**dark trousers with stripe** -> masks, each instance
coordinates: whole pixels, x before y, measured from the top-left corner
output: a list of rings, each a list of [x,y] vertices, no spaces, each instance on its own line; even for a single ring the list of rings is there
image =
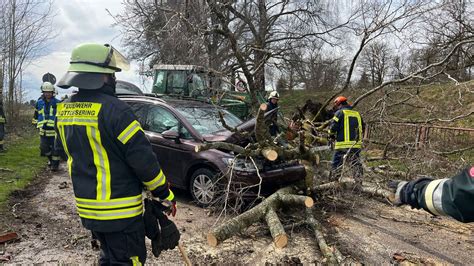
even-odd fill
[[[4,124],[2,123],[0,123],[0,150],[4,149],[3,148],[4,142],[5,131]]]
[[[100,242],[100,252],[99,265],[141,265],[145,264],[146,258],[145,236],[144,227],[136,228],[134,225],[133,229],[128,229],[118,232],[100,232],[92,231],[93,236]]]
[[[57,152],[54,148],[55,142],[55,137],[45,136],[40,136],[40,155],[48,157],[51,166],[58,166],[60,158]]]
[[[359,182],[363,181],[362,180],[363,172],[363,168],[360,159],[360,155],[361,149],[337,149],[334,154],[332,162],[332,174],[333,178],[339,178],[341,173],[342,167],[343,162],[344,164],[344,156],[347,154],[345,167],[349,167],[352,171],[354,179]]]

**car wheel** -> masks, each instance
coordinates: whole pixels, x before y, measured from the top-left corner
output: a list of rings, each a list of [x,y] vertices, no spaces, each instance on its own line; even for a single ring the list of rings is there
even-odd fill
[[[190,180],[190,192],[194,200],[199,206],[206,207],[210,205],[215,199],[216,193],[214,183],[216,173],[213,171],[205,168],[201,168],[194,172]]]

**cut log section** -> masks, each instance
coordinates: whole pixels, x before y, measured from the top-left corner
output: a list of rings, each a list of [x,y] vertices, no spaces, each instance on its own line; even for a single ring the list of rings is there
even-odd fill
[[[275,246],[279,248],[285,247],[288,241],[288,237],[285,232],[283,227],[276,213],[280,206],[284,205],[312,207],[314,203],[313,199],[307,196],[295,195],[296,190],[290,187],[285,187],[276,192],[251,209],[227,221],[209,232],[207,236],[208,244],[213,247],[215,247],[221,242],[241,232],[252,224],[262,220],[265,220],[268,226],[274,242]]]
[[[200,152],[211,149],[221,149],[231,151],[246,157],[250,156],[251,157],[259,156],[261,155],[270,161],[274,161],[278,158],[278,154],[276,150],[270,147],[252,149],[253,147],[248,148],[244,148],[238,145],[233,144],[225,142],[214,142],[210,143],[206,143],[195,146],[195,152]]]
[[[274,149],[268,148],[264,148],[261,153],[266,159],[270,161],[274,161],[278,158],[278,154]]]
[[[286,246],[288,242],[288,237],[275,211],[271,208],[269,209],[268,209],[266,214],[265,217],[266,222],[270,230],[271,235],[274,241],[275,246],[278,248],[282,248]]]

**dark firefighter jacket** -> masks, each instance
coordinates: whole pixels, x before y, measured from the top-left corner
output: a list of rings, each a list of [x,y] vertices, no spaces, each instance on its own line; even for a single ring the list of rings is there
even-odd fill
[[[145,186],[154,196],[164,200],[173,200],[174,196],[168,187],[166,180],[151,146],[134,114],[129,106],[115,97],[96,90],[92,91],[82,90],[67,102],[58,104],[58,109],[56,127],[62,146],[68,157],[67,163],[73,184],[77,210],[84,226],[90,230],[102,232],[111,232],[120,231],[132,224],[141,221],[141,215],[143,211],[142,198],[142,190]]]
[[[55,136],[54,125],[57,109],[57,105],[60,101],[54,97],[51,98],[50,101],[46,101],[44,97],[40,97],[36,103],[34,116],[32,122],[34,124],[39,128],[40,132],[40,136],[53,137]]]
[[[459,174],[451,178],[439,179],[424,183],[420,188],[415,191],[416,202],[418,206],[435,215],[445,215],[450,216],[459,221],[464,222],[474,222],[474,165],[466,168]]]
[[[280,131],[280,130],[277,123],[278,113],[274,113],[274,114],[271,119],[269,127],[269,132],[271,136],[276,136]],[[271,102],[271,100],[268,100],[267,104],[267,108],[266,112],[268,112],[274,109],[278,108],[278,105]]]
[[[0,104],[0,124],[4,124],[6,123],[6,119],[3,111],[3,108]]]
[[[346,105],[341,108],[337,111],[332,119],[331,124],[329,130],[329,135],[335,135],[336,141],[334,148],[337,149],[343,149],[356,148],[360,149],[362,146],[363,122],[359,112],[352,110],[352,106]]]

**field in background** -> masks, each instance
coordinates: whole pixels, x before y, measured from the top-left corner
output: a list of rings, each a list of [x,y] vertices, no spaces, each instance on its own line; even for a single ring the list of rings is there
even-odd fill
[[[374,106],[381,107],[376,104],[380,98],[386,98],[386,104],[383,108],[387,119],[400,122],[423,121],[435,118],[440,118],[444,119],[451,118],[474,111],[474,81],[469,81],[459,85],[449,84],[424,85],[417,88],[413,86],[395,86],[400,89],[396,92],[387,92],[396,87],[390,87],[373,94],[358,104],[357,109],[363,115],[370,120],[376,120],[380,118],[380,112],[374,112]],[[323,103],[335,92],[331,91],[314,91],[298,90],[296,91],[285,91],[281,93],[279,105],[283,113],[286,117],[290,117],[297,106],[302,107],[308,98],[314,101]],[[474,114],[466,118],[452,122],[435,122],[435,124],[473,128],[474,126]],[[348,97],[350,102],[370,89],[352,89],[342,94]],[[407,100],[401,104],[390,106],[390,105]]]
[[[474,163],[474,149],[448,154],[439,154],[440,151],[444,152],[465,147],[471,147],[472,135],[467,135],[470,141],[465,141],[466,133],[449,135],[445,138],[435,138],[434,134],[445,134],[432,130],[430,134],[431,138],[427,144],[421,146],[414,143],[416,136],[415,130],[407,130],[411,126],[400,127],[387,124],[380,126],[379,130],[391,133],[377,136],[379,142],[395,144],[394,139],[403,144],[397,147],[389,145],[386,155],[387,159],[371,161],[372,159],[382,157],[385,145],[370,143],[365,143],[365,157],[368,166],[376,167],[380,166],[403,171],[408,174],[404,177],[409,179],[421,175],[429,175],[437,177],[445,177],[455,173],[464,166]],[[390,88],[376,93],[359,103],[355,110],[360,111],[365,121],[396,121],[406,123],[426,121],[438,118],[443,120],[453,118],[474,111],[474,80],[457,85],[447,84],[425,85],[417,88],[409,86],[403,86],[396,92],[389,92]],[[297,106],[302,107],[308,99],[324,103],[328,97],[332,96],[333,92],[299,91],[286,91],[281,93],[280,107],[285,117],[291,117]],[[432,124],[448,127],[474,128],[474,113],[470,116],[450,122],[438,121],[433,121]],[[352,101],[367,90],[355,89],[343,94]],[[386,98],[386,102],[383,106],[377,101],[382,98]],[[380,116],[380,110],[384,110],[384,116]],[[402,103],[393,106],[394,103]],[[444,130],[449,132],[454,130]]]

